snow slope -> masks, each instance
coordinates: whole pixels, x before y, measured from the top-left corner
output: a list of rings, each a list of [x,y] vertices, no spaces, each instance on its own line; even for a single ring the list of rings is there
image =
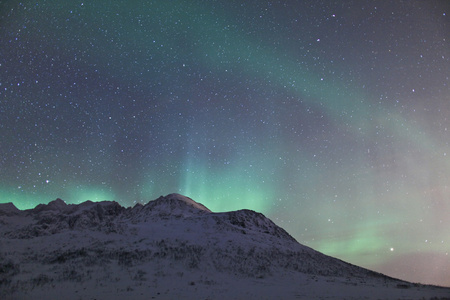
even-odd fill
[[[132,208],[124,208],[114,201],[94,202],[88,201],[78,205],[68,205],[59,199],[30,210],[20,211],[11,204],[0,205],[0,299],[7,299],[242,299],[429,299],[433,297],[450,299],[450,289],[414,284],[391,278],[347,263],[320,253],[299,243],[284,230],[260,213],[249,210],[244,210],[222,213],[214,213],[201,204],[187,197],[177,194],[171,194],[142,205],[138,204]]]

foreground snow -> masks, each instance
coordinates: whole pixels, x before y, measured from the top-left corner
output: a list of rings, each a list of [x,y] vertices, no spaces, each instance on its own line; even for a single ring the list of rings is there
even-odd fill
[[[0,299],[234,299],[429,299],[435,297],[439,299],[450,299],[450,289],[414,284],[394,279],[344,262],[322,254],[298,243],[288,233],[261,214],[247,210],[225,213],[213,213],[202,205],[182,195],[172,194],[150,202],[144,206],[140,205],[126,209],[114,202],[85,202],[79,205],[67,205],[59,199],[26,211],[19,211],[9,204],[0,205]]]

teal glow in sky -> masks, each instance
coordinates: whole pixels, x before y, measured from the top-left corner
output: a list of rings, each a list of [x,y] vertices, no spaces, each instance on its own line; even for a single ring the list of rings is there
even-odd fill
[[[247,208],[261,212],[291,233],[299,242],[346,261],[407,280],[450,286],[450,147],[450,87],[449,6],[446,1],[336,1],[266,2],[256,1],[150,1],[142,3],[114,2],[4,1],[0,6],[0,136],[0,202],[12,202],[22,210],[60,197],[68,202],[113,200],[127,207],[175,192],[186,195],[217,212]]]

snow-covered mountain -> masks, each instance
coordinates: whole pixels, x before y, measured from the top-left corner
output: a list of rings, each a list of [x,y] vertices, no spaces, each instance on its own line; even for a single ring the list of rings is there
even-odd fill
[[[450,289],[414,284],[394,279],[325,255],[298,243],[293,237],[262,214],[249,210],[243,210],[221,213],[214,213],[204,206],[187,197],[177,194],[170,194],[143,205],[139,204],[131,208],[125,208],[112,201],[96,202],[87,201],[78,205],[67,204],[61,199],[37,206],[33,209],[20,211],[12,203],[0,204],[0,299],[234,299],[314,299],[318,298],[337,299],[421,299],[450,297]]]

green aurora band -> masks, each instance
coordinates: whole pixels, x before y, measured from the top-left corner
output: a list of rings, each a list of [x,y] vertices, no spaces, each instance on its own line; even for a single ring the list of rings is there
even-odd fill
[[[225,20],[233,20],[232,13],[212,14],[210,5],[179,1],[148,3],[117,3],[108,11],[113,21],[109,26],[99,18],[91,18],[89,23],[77,22],[80,39],[66,48],[86,48],[86,63],[94,63],[102,73],[131,74],[116,78],[123,84],[140,80],[152,82],[151,74],[145,70],[154,62],[166,61],[168,57],[177,57],[176,61],[168,63],[183,68],[195,63],[233,83],[237,73],[239,78],[257,78],[270,94],[271,89],[284,97],[259,99],[260,128],[244,128],[255,133],[253,141],[244,140],[239,128],[242,124],[230,124],[232,133],[224,132],[208,123],[196,124],[179,135],[179,146],[186,150],[181,162],[168,152],[158,163],[166,170],[164,174],[149,169],[139,180],[139,186],[129,186],[129,193],[138,195],[132,200],[145,202],[163,194],[178,192],[202,203],[213,211],[228,211],[247,208],[264,213],[302,242],[319,251],[372,269],[401,253],[432,251],[442,253],[448,252],[449,229],[435,228],[433,249],[424,241],[429,234],[420,224],[434,218],[446,220],[450,205],[441,200],[441,211],[426,209],[431,199],[441,199],[449,195],[450,161],[444,158],[449,143],[432,134],[430,129],[416,120],[409,121],[401,110],[388,103],[373,105],[380,100],[364,87],[363,79],[339,76],[306,67],[313,64],[312,57],[305,57],[303,61],[287,50],[279,49],[244,34],[242,28],[231,26]],[[34,192],[26,192],[5,186],[0,189],[0,202],[12,202],[20,209],[32,208],[38,203],[48,202],[51,194],[70,202],[113,200],[131,205],[126,193],[120,192],[105,179],[106,183],[85,181],[76,185],[43,178]],[[317,143],[323,146],[320,152],[287,133],[284,118],[296,119],[296,112],[283,110],[286,101],[296,102],[295,106],[311,110],[312,117],[322,119],[339,137],[319,133]],[[233,118],[252,118],[241,99],[232,99],[222,113],[215,111],[183,111],[183,115],[198,113],[206,119],[223,120]],[[93,36],[101,43],[109,46],[111,53],[107,58],[89,46]],[[332,150],[340,137],[346,141],[347,154],[335,155]],[[68,9],[72,4],[60,4],[54,1],[55,8],[62,19],[68,17]],[[105,157],[101,164],[109,166],[106,177],[121,171],[114,168],[114,161]],[[400,244],[406,227],[416,235]],[[127,16],[145,12],[149,18],[138,21]],[[133,49],[141,50],[139,60],[125,54]],[[320,46],[305,41],[304,46],[314,53]],[[219,146],[202,146],[207,138],[217,140]],[[183,47],[194,57],[181,57],[179,53]],[[62,28],[60,35],[71,35],[71,30]],[[164,108],[154,106],[150,109],[157,113]],[[450,93],[444,92],[442,99],[450,99]],[[144,50],[150,50],[154,55],[147,57]],[[98,7],[93,7],[86,13],[95,13]],[[51,22],[43,19],[44,23],[51,29]],[[149,33],[142,28],[157,28]],[[122,24],[123,28],[117,30],[114,24]],[[41,186],[45,186],[45,194],[40,193]],[[119,44],[131,45],[125,50]],[[235,144],[226,145],[234,137]],[[172,99],[158,99],[164,103]],[[103,28],[101,33],[92,28]],[[49,44],[58,43],[50,39]]]

